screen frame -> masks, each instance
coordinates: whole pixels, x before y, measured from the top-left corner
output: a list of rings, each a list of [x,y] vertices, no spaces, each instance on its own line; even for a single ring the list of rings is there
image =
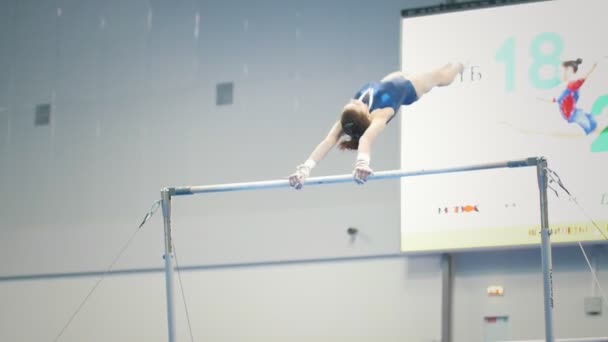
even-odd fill
[[[399,28],[399,70],[403,65],[403,50],[401,45],[403,42],[403,19],[408,18],[437,15],[449,13],[460,12],[516,5],[536,3],[550,2],[555,0],[475,0],[463,2],[453,2],[429,6],[415,7],[402,9]],[[432,255],[448,253],[479,252],[514,250],[523,250],[539,248],[540,242],[536,244],[504,246],[486,246],[470,248],[452,248],[432,250],[416,251],[403,251],[401,245],[402,223],[402,216],[400,213],[399,220],[400,255]],[[402,155],[403,138],[402,125],[402,115],[398,117],[399,127],[398,131],[399,137],[399,155]],[[590,246],[608,246],[608,240],[599,240],[583,241],[584,244]],[[554,243],[553,247],[565,247],[577,245],[579,242],[564,242]],[[399,207],[403,205],[401,196],[400,194]]]
[[[401,10],[401,18],[408,18],[441,14],[463,11],[489,8],[507,6],[521,4],[552,1],[553,0],[474,0],[476,1],[471,1],[455,3],[449,3],[430,6],[417,7]]]

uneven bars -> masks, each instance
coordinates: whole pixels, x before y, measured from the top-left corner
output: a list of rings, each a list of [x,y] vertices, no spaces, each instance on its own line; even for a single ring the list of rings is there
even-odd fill
[[[541,217],[541,247],[543,282],[544,282],[545,334],[546,342],[554,342],[552,313],[553,305],[552,278],[552,269],[550,237],[547,209],[547,178],[546,173],[547,161],[541,157],[534,157],[521,160],[507,161],[466,166],[448,168],[413,171],[395,170],[378,172],[370,176],[368,180],[375,180],[401,178],[415,176],[452,173],[502,168],[514,168],[536,166],[540,195]],[[175,324],[173,298],[173,248],[171,228],[171,197],[176,196],[222,192],[256,190],[289,187],[289,181],[285,179],[277,180],[223,184],[203,186],[190,186],[168,187],[161,190],[161,195],[164,219],[165,245],[165,261],[168,331],[168,342],[175,342]],[[352,174],[308,178],[303,184],[307,185],[321,185],[352,182]]]
[[[535,157],[521,160],[499,162],[447,168],[413,171],[395,170],[378,172],[371,175],[367,180],[376,180],[400,178],[424,175],[452,173],[480,170],[534,166],[538,165],[539,159]],[[284,178],[279,180],[260,181],[254,182],[221,184],[200,186],[181,186],[173,188],[167,188],[171,196],[191,195],[205,193],[243,191],[289,187],[289,181]],[[309,178],[303,183],[307,186],[332,184],[352,182],[354,177],[350,174],[325,176]]]

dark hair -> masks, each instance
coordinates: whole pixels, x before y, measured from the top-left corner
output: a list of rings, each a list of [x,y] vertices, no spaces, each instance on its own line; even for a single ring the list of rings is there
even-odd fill
[[[583,63],[581,58],[578,58],[575,60],[564,61],[562,64],[563,67],[571,67],[575,74],[578,70],[578,66]]]
[[[342,150],[357,150],[358,148],[359,143],[359,139],[350,138],[349,140],[344,140],[339,143],[339,149]]]
[[[342,131],[351,138],[350,139],[341,141],[338,147],[342,150],[348,149],[353,150],[357,150],[358,148],[360,138],[370,125],[370,120],[367,113],[354,108],[350,108],[343,111],[341,118]]]

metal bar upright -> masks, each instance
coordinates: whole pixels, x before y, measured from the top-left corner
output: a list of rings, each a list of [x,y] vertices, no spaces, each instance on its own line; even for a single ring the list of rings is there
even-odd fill
[[[548,211],[547,188],[548,184],[547,173],[547,161],[543,158],[539,158],[537,164],[537,172],[540,198],[541,230],[541,257],[544,292],[544,304],[545,326],[545,340],[548,342],[555,342],[553,327],[553,308],[554,304],[553,299],[552,272],[552,263],[551,244],[550,237],[551,233],[548,221]]]
[[[168,342],[175,342],[175,326],[174,303],[174,293],[173,289],[174,281],[173,247],[171,231],[171,198],[172,190],[165,187],[161,192],[162,208],[164,220],[165,251],[164,258],[165,269],[166,289],[167,310],[168,330]]]

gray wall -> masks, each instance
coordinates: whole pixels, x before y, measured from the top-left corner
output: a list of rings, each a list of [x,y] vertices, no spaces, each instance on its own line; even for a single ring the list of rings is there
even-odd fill
[[[9,225],[36,232],[22,240],[28,245],[46,245],[57,229],[77,234],[75,241],[112,244],[129,231],[165,186],[271,179],[288,176],[327,132],[343,104],[360,84],[398,68],[400,1],[385,2],[370,14],[366,2],[296,2],[276,1],[219,3],[186,1],[70,2],[5,2],[7,30],[1,65],[5,79],[2,119],[6,126],[1,141],[7,166],[1,171],[7,192],[15,194],[5,207]],[[297,193],[292,191],[219,195],[176,201],[175,222],[182,239],[183,262],[198,264],[311,258],[393,252],[398,249],[398,215],[391,215],[398,207],[398,182],[374,184],[362,189],[346,185]],[[45,263],[33,259],[26,245],[16,251],[22,264],[2,266],[5,273],[63,272],[78,269],[96,270],[107,255],[83,255],[79,243],[62,246],[62,253],[36,248]],[[398,167],[398,125],[394,125],[378,144],[373,163],[378,170]],[[162,245],[156,232],[140,239],[141,249],[123,267],[142,268],[157,266]],[[335,154],[315,170],[317,175],[336,173],[352,168],[353,153]],[[228,81],[235,82],[234,105],[218,107],[215,103],[215,84]],[[55,107],[50,127],[33,127],[35,104],[50,101]],[[344,230],[351,224],[367,231],[374,240],[352,247]],[[194,35],[196,13],[200,14],[200,35]],[[350,201],[364,193],[367,201]]]
[[[281,178],[290,173],[326,133],[346,99],[363,83],[399,68],[400,9],[440,3],[436,1],[296,1],[68,1],[0,1],[0,184],[5,195],[0,201],[0,258],[6,261],[0,267],[0,341],[51,341],[135,229],[162,187],[183,184],[208,184]],[[175,240],[195,340],[228,341],[430,341],[440,339],[441,277],[438,256],[399,256],[398,181],[385,181],[358,187],[346,185],[305,189],[301,192],[286,190],[178,198],[174,201]],[[165,341],[166,332],[162,254],[162,225],[159,212],[141,231],[114,268],[118,272],[107,277],[65,333],[60,341]],[[542,337],[542,303],[538,250],[461,253],[455,256],[455,341],[481,341],[483,315],[510,314],[513,338]],[[591,282],[580,252],[571,247],[555,249],[556,320],[559,337],[607,335],[605,316],[585,318],[581,302],[591,291]],[[392,124],[375,147],[373,165],[376,170],[399,168],[399,130]],[[315,171],[318,176],[350,171],[354,154],[333,152]],[[215,105],[215,85],[221,82],[234,82],[234,105]],[[53,104],[50,126],[34,127],[34,109],[40,103]],[[486,286],[503,283],[508,294],[499,300],[484,296]],[[179,340],[189,340],[183,306],[178,306]],[[593,250],[600,269],[605,269],[607,253],[603,248]],[[352,242],[345,231],[350,225],[360,228],[361,236]],[[197,12],[200,19],[198,35],[194,33]]]

